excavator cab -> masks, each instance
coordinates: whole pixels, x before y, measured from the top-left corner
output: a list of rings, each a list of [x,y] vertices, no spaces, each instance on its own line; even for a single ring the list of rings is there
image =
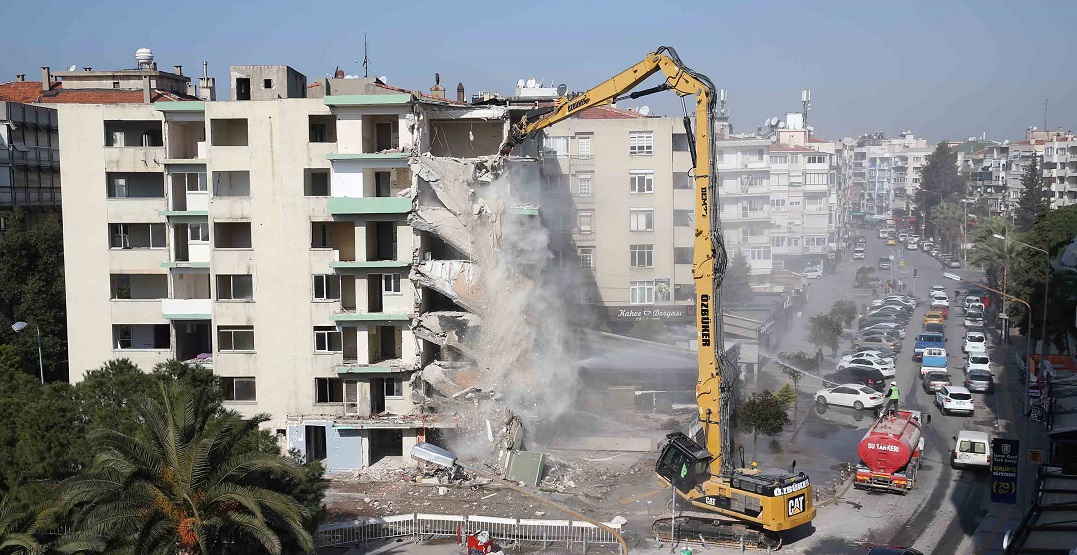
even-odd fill
[[[710,477],[709,467],[714,455],[681,432],[674,432],[667,435],[656,465],[656,473],[683,493],[687,493],[700,485]]]

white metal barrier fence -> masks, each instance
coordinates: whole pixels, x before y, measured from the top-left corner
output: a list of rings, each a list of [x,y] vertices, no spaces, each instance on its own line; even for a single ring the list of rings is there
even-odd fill
[[[589,522],[562,520],[517,519],[476,515],[444,515],[419,513],[362,519],[320,526],[315,536],[315,547],[320,548],[358,544],[372,540],[410,537],[416,542],[437,538],[454,538],[461,540],[468,535],[483,530],[488,530],[498,543],[520,545],[566,545],[569,549],[580,548],[585,552],[591,545],[615,545],[619,543],[614,534]],[[602,523],[608,527],[620,532],[620,524]]]

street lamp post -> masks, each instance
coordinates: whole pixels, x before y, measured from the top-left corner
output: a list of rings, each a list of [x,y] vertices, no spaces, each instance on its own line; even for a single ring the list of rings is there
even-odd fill
[[[1043,311],[1041,335],[1041,344],[1040,348],[1041,360],[1046,356],[1046,324],[1048,300],[1050,275],[1051,275],[1050,260],[1050,254],[1045,250],[1017,240],[1010,239],[1006,236],[997,234],[993,234],[994,238],[1013,242],[1023,246],[1040,252],[1044,254],[1047,260],[1046,271],[1044,286]],[[1028,331],[1029,335],[1031,334],[1031,327]]]
[[[35,324],[31,324],[22,321],[18,321],[11,326],[13,331],[17,333],[32,325],[35,329],[37,333],[37,342],[39,365],[39,370],[41,383],[45,384],[43,366],[42,343],[40,327]]]

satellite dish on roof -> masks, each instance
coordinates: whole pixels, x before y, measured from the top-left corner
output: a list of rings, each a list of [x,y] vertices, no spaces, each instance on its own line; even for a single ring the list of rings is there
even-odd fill
[[[640,115],[647,116],[650,114],[650,110],[649,106],[643,106],[638,109],[638,112]]]
[[[537,84],[536,80],[533,78],[531,78],[527,79],[526,84],[527,88],[534,88],[538,85]]]
[[[784,121],[780,121],[777,123],[777,127],[781,129],[781,128],[785,128],[786,126]]]
[[[558,85],[556,92],[557,96],[564,96],[567,92],[567,85],[562,83],[562,84]]]
[[[77,67],[77,65],[74,65],[74,64],[70,66],[67,71],[69,72],[73,72],[76,71]]]
[[[523,88],[525,87],[525,83],[524,79],[520,79],[519,81],[518,79],[517,86],[519,88]]]

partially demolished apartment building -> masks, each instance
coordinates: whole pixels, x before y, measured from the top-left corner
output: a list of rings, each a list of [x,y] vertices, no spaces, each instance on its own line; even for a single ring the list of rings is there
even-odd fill
[[[467,206],[467,191],[445,203],[437,189],[438,174],[427,162],[442,156],[469,157],[495,154],[506,131],[505,107],[464,103],[462,85],[454,101],[436,84],[427,95],[396,88],[374,79],[336,77],[308,83],[306,77],[286,66],[233,66],[230,73],[232,101],[214,101],[212,95],[128,104],[58,105],[62,144],[62,168],[68,324],[72,382],[111,358],[128,358],[145,370],[172,358],[209,366],[222,380],[228,407],[247,415],[269,413],[280,441],[335,470],[360,469],[387,455],[403,455],[430,430],[456,426],[450,417],[419,409],[424,388],[458,391],[435,364],[427,381],[412,379],[417,370],[444,356],[442,349],[472,323],[474,269],[470,267],[465,224],[448,222],[453,216],[535,217],[536,207]]]

